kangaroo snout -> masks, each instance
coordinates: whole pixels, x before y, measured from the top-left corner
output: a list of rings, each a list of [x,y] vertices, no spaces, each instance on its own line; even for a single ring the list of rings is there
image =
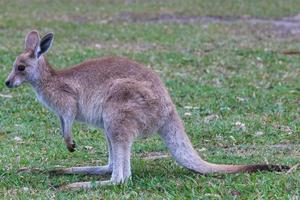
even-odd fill
[[[10,82],[11,81],[7,80],[6,79],[5,84],[7,87],[10,87]]]
[[[5,83],[6,86],[10,88],[14,87],[12,83],[12,81],[8,80],[6,80]]]
[[[7,78],[5,82],[5,85],[10,88],[12,88],[17,87],[23,83],[25,78],[21,76],[11,73]]]
[[[9,79],[5,81],[5,84],[8,88],[12,88],[17,86],[17,85],[13,83],[15,82],[10,79]]]

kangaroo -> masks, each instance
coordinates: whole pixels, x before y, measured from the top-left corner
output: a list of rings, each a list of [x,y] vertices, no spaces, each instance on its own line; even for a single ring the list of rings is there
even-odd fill
[[[33,30],[25,37],[25,50],[16,58],[12,70],[5,83],[10,88],[19,86],[23,83],[30,83],[39,101],[52,111],[59,117],[61,125],[61,133],[70,152],[75,151],[75,143],[72,138],[71,130],[74,119],[103,129],[106,137],[109,155],[108,164],[104,166],[75,167],[59,169],[54,171],[61,174],[102,174],[111,173],[111,179],[106,181],[88,182],[77,182],[64,186],[64,188],[89,188],[93,185],[118,184],[123,183],[131,177],[130,152],[134,139],[138,137],[146,137],[158,132],[171,154],[179,164],[188,169],[201,174],[214,173],[227,173],[252,172],[265,170],[278,171],[289,169],[288,166],[262,164],[246,165],[229,165],[209,163],[201,158],[193,147],[186,133],[181,119],[164,85],[156,73],[140,64],[125,58],[114,57],[91,59],[67,69],[59,70],[54,70],[44,56],[51,47],[54,37],[53,33],[49,33],[40,39],[38,31]]]

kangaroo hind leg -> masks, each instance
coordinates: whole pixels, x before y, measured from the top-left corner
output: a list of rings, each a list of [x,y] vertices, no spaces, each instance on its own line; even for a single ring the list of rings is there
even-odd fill
[[[132,135],[125,130],[120,132],[120,128],[114,129],[109,128],[106,132],[109,142],[110,140],[112,153],[111,155],[112,161],[112,175],[110,180],[103,181],[89,182],[77,182],[70,184],[62,186],[61,189],[87,189],[98,186],[105,185],[109,185],[120,184],[125,182],[131,177],[130,154],[132,144],[133,140]],[[96,172],[99,169],[95,168]]]

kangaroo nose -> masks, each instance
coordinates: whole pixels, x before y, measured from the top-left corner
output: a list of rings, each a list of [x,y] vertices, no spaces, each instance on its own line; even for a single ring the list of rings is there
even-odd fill
[[[5,83],[8,88],[10,85],[10,81],[8,79]]]

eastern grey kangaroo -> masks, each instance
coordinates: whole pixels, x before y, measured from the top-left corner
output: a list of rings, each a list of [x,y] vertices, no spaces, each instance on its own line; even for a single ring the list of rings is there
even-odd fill
[[[109,161],[106,166],[90,167],[76,167],[60,169],[57,173],[74,174],[78,173],[97,174],[112,173],[111,179],[107,181],[97,181],[96,185],[124,183],[131,175],[130,156],[131,147],[134,140],[137,136],[145,137],[157,133],[161,136],[172,155],[179,164],[191,170],[202,174],[213,173],[227,173],[250,172],[263,170],[280,171],[290,167],[277,165],[233,165],[213,164],[202,160],[193,147],[184,129],[183,124],[165,87],[158,76],[151,70],[129,59],[114,57],[88,60],[71,68],[57,71],[48,63],[44,55],[51,47],[53,39],[53,33],[48,33],[41,40],[37,31],[31,31],[25,38],[25,50],[15,60],[12,70],[5,83],[9,87],[16,87],[25,82],[30,84],[41,102],[58,116],[61,123],[62,135],[69,151],[74,151],[75,144],[72,138],[71,130],[74,119],[104,129],[109,151]],[[89,188],[93,185],[89,182],[78,182],[64,186],[67,188]]]

